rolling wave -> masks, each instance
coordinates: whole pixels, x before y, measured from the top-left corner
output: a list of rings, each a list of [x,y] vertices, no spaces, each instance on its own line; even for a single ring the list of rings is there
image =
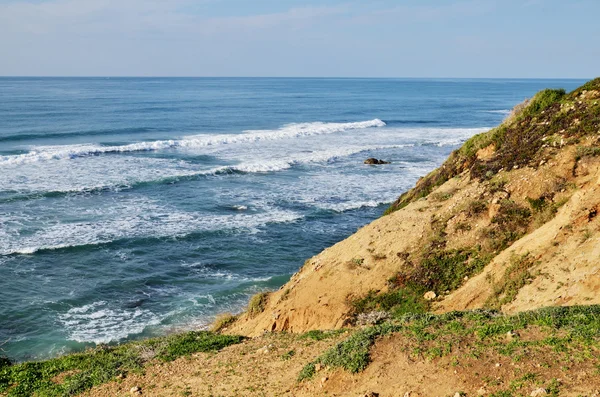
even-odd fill
[[[105,301],[97,301],[90,304],[79,307],[73,307],[65,313],[59,314],[58,319],[68,334],[68,339],[79,342],[106,343],[122,339],[128,336],[141,333],[146,327],[159,324],[160,320],[157,315],[148,310],[137,308],[131,310],[119,308],[111,307],[109,303]]]
[[[288,223],[301,219],[302,215],[295,212],[265,207],[264,212],[251,214],[242,213],[233,215],[210,215],[177,211],[160,206],[154,202],[130,202],[114,215],[112,219],[93,222],[84,221],[69,223],[55,223],[27,236],[16,235],[6,232],[0,234],[0,256],[31,254],[41,251],[48,251],[106,244],[125,239],[142,238],[184,237],[192,233],[222,230],[253,231],[260,227],[273,223]]]
[[[290,124],[276,130],[248,130],[241,134],[201,135],[186,137],[182,139],[162,140],[147,142],[141,142],[118,146],[103,146],[91,144],[56,146],[45,146],[37,148],[28,153],[17,155],[0,156],[0,164],[19,164],[42,161],[69,159],[85,156],[118,153],[162,150],[176,148],[195,148],[231,144],[276,140],[337,133],[352,130],[386,126],[385,122],[377,119],[367,121],[344,123],[330,123],[318,122]]]
[[[38,139],[59,138],[69,138],[81,136],[97,136],[106,135],[129,134],[137,134],[157,131],[153,128],[145,127],[133,127],[129,128],[105,129],[67,132],[45,133],[25,133],[16,135],[0,136],[0,142],[22,141]]]
[[[28,175],[29,186],[21,187],[20,191],[14,189],[17,182],[8,177],[4,180],[0,177],[0,191],[11,193],[8,197],[0,197],[0,203],[4,203],[43,198],[59,197],[63,195],[76,194],[96,194],[106,192],[127,190],[151,184],[166,184],[184,180],[191,180],[214,176],[242,174],[280,172],[299,165],[315,163],[327,163],[356,154],[363,152],[384,149],[391,149],[415,146],[411,144],[403,145],[387,145],[355,146],[334,150],[325,150],[308,153],[297,153],[287,158],[272,160],[242,162],[236,165],[226,165],[201,170],[170,167],[168,162],[161,161],[157,164],[164,172],[158,174],[151,172],[144,174],[133,180],[127,177],[118,178],[120,172],[115,176],[106,174],[109,170],[105,168],[105,181],[95,181],[86,175],[81,178],[67,170],[59,176],[49,179],[41,175],[36,179],[35,175]],[[132,166],[139,167],[144,163],[135,162]],[[123,164],[119,163],[117,168],[122,171]],[[156,161],[156,159],[150,159],[147,161]],[[59,179],[64,176],[64,180]]]

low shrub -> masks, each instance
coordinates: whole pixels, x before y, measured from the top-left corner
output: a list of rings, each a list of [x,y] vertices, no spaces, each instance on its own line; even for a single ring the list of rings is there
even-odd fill
[[[261,292],[252,296],[248,304],[247,311],[248,314],[251,318],[256,316],[264,311],[267,302],[268,294],[267,292]]]
[[[521,256],[512,258],[510,266],[507,267],[501,280],[497,282],[493,283],[493,293],[486,301],[484,305],[486,308],[498,310],[504,305],[513,301],[521,288],[531,282],[532,275],[529,270],[535,263],[527,254]]]
[[[216,317],[211,327],[211,331],[214,332],[219,332],[232,324],[236,321],[237,317],[230,313],[222,313]]]

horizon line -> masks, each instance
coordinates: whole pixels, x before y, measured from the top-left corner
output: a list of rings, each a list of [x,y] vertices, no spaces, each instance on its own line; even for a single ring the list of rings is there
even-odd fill
[[[179,76],[157,75],[149,76],[137,75],[84,75],[80,76],[66,75],[0,75],[0,78],[103,78],[107,79],[114,78],[171,78],[176,79],[205,78],[242,79],[340,79],[397,79],[416,80],[420,79],[437,80],[591,80],[595,77],[420,77],[378,76],[374,77],[366,76],[192,76]]]

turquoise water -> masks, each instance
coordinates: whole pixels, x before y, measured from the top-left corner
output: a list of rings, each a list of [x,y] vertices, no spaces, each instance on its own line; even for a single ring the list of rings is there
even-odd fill
[[[576,88],[583,80],[423,80],[401,79],[284,79],[0,78],[0,336],[6,355],[19,360],[49,357],[99,343],[108,343],[206,325],[218,312],[241,310],[249,295],[261,290],[277,288],[311,256],[353,233],[357,228],[380,216],[388,204],[436,166],[465,139],[498,124],[515,104],[546,87]],[[366,157],[382,158],[393,163],[375,167],[361,164]]]

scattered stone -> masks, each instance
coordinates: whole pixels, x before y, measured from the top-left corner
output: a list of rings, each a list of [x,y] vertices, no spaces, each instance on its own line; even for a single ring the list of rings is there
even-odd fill
[[[462,393],[460,392],[456,392],[453,397],[462,397]]]
[[[497,367],[501,367],[501,364],[500,363],[496,363],[495,366]]]
[[[325,383],[328,379],[328,377],[326,376],[321,378],[321,383]]]
[[[266,354],[270,353],[270,348],[274,346],[272,345],[267,345],[269,346],[264,346],[256,351],[258,352],[256,353],[262,354]]]
[[[487,395],[487,391],[484,387],[480,387],[482,388],[478,389],[477,394],[481,396],[485,395],[486,393]]]
[[[319,372],[322,368],[322,365],[320,363],[316,363],[318,364],[315,364],[315,372]]]
[[[511,330],[506,333],[506,337],[507,341],[511,341],[517,337],[518,336],[515,332]]]
[[[410,392],[406,392],[403,397],[410,397],[411,392],[410,394]]]
[[[390,162],[374,158],[369,158],[364,161],[364,164],[374,165],[385,164],[390,164]]]
[[[437,296],[435,292],[433,291],[429,291],[424,294],[424,299],[428,301],[430,301],[436,298]]]
[[[374,325],[379,323],[389,318],[389,313],[382,311],[373,311],[366,313],[362,313],[358,315],[356,320],[356,324],[360,326],[369,325]]]
[[[136,386],[135,386],[130,389],[130,394],[135,395],[140,395],[142,394],[141,389],[140,387]]]
[[[542,388],[538,388],[538,389],[533,390],[530,394],[531,397],[543,396],[548,394],[546,390],[547,389]]]

